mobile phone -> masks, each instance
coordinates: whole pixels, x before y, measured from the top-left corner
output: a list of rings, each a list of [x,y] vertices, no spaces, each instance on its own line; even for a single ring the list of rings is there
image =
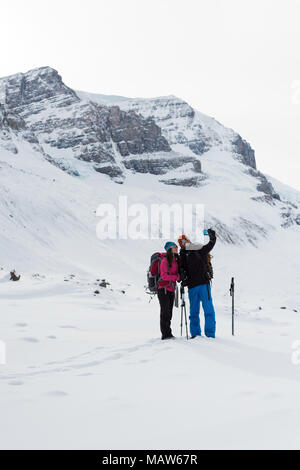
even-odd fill
[[[204,235],[208,235],[208,231],[206,230],[204,230],[203,233]]]

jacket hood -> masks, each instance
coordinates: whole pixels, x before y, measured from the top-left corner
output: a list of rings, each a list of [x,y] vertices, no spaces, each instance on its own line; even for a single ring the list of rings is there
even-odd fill
[[[185,249],[191,251],[196,251],[202,249],[204,245],[200,243],[196,243],[188,242],[185,244]]]

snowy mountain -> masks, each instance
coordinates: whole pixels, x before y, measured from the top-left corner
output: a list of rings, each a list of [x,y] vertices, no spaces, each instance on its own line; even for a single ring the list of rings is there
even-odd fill
[[[57,72],[49,67],[44,67],[0,79],[0,144],[8,159],[1,159],[12,165],[14,155],[18,155],[18,161],[28,166],[27,148],[39,159],[47,161],[72,176],[66,185],[81,185],[80,181],[97,181],[96,188],[104,184],[112,188],[109,193],[133,192],[134,185],[150,188],[143,202],[150,204],[154,196],[162,201],[176,199],[178,195],[187,202],[201,201],[206,207],[206,223],[218,228],[220,239],[228,243],[251,243],[282,226],[294,226],[300,223],[299,192],[290,190],[287,197],[275,188],[270,179],[257,170],[254,152],[249,144],[233,131],[224,127],[215,120],[196,111],[185,102],[173,96],[150,99],[133,99],[76,92],[65,85]],[[53,172],[46,164],[45,174]],[[122,183],[123,188],[118,188],[114,183]],[[231,209],[223,211],[225,203]],[[99,177],[95,179],[95,169]]]
[[[299,337],[300,193],[259,171],[253,149],[241,136],[174,96],[146,99],[99,95],[75,91],[66,86],[57,72],[48,66],[0,79],[0,255],[1,340],[6,342],[8,363],[0,366],[0,391],[1,415],[4,425],[0,438],[2,448],[289,448],[298,447],[299,409],[299,368],[291,363],[291,346]],[[145,272],[152,252],[162,249],[165,239],[98,239],[96,233],[98,204],[110,202],[117,208],[120,194],[128,196],[128,204],[205,204],[205,227],[215,227],[218,239],[213,255],[214,277],[213,294],[217,317],[217,337],[214,342],[202,337],[195,343],[180,338],[166,345],[159,340],[159,315],[156,301],[149,302],[144,290]],[[231,300],[228,294],[230,278],[236,277],[236,338],[231,337]],[[179,337],[179,312],[174,309],[173,332]],[[9,273],[14,268],[21,276],[20,282],[9,282]]]
[[[184,101],[172,96],[146,100],[141,99],[135,100],[118,97],[95,95],[80,92],[76,93],[65,85],[57,72],[49,67],[46,67],[0,79],[0,101],[9,111],[17,114],[35,136],[45,153],[60,166],[78,176],[76,160],[90,162],[96,171],[107,174],[119,182],[123,181],[127,170],[140,173],[147,173],[167,176],[160,179],[167,184],[194,186],[201,185],[206,176],[202,170],[200,156],[206,155],[209,150],[216,149],[228,152],[252,170],[251,175],[258,178],[263,178],[256,171],[254,151],[238,134],[226,128],[214,120],[196,111]],[[274,194],[271,185],[264,181],[260,189],[273,197]]]

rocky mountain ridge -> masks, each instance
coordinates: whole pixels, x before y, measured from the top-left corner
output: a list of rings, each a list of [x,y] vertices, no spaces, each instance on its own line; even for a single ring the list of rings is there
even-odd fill
[[[254,150],[239,134],[223,126],[218,121],[195,110],[187,103],[173,95],[150,99],[100,95],[75,91],[64,84],[58,72],[48,66],[0,79],[0,147],[14,154],[18,153],[19,142],[26,141],[49,162],[76,177],[84,176],[93,170],[112,179],[115,183],[124,183],[131,174],[153,175],[159,182],[166,185],[196,188],[206,188],[214,181],[219,183],[222,191],[231,184],[237,184],[237,191],[244,191],[245,185],[251,187],[249,197],[259,203],[277,205],[282,214],[284,227],[300,222],[297,203],[285,200],[275,189],[271,181],[257,169]],[[231,174],[234,165],[239,176],[232,179]]]
[[[162,180],[168,184],[172,181],[176,184],[196,185],[205,178],[196,176],[201,172],[201,162],[198,158],[214,146],[224,144],[223,140],[215,129],[200,122],[199,116],[187,103],[175,97],[133,101],[120,98],[109,103],[109,97],[102,101],[88,99],[65,85],[57,71],[49,67],[42,67],[25,73],[21,73],[0,79],[0,101],[7,111],[19,117],[36,141],[47,155],[65,170],[73,171],[69,160],[73,158],[91,163],[96,171],[108,175],[117,182],[122,182],[125,176],[126,170],[157,175],[165,175],[170,171],[178,169],[190,173],[190,178],[177,176],[171,180]],[[233,131],[227,130],[227,143],[245,165],[256,168],[254,152],[248,143]],[[181,149],[176,148],[177,144],[183,144]],[[218,124],[223,134],[225,128]],[[75,169],[72,174],[79,174]],[[179,117],[181,121],[178,126]]]

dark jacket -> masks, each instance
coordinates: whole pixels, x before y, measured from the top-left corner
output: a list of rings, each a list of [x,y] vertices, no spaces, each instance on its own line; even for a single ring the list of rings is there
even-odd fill
[[[188,250],[183,247],[180,251],[180,268],[181,278],[183,281],[184,285],[187,285],[189,289],[197,286],[203,284],[209,284],[210,281],[207,275],[207,264],[206,259],[207,255],[213,248],[216,242],[216,237],[214,234],[210,239],[209,243],[205,245],[199,250]]]

